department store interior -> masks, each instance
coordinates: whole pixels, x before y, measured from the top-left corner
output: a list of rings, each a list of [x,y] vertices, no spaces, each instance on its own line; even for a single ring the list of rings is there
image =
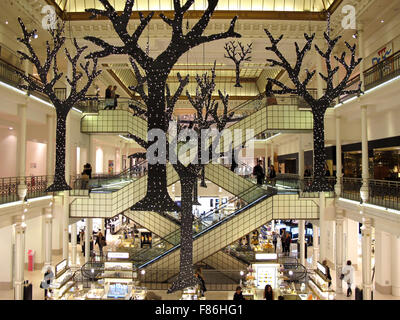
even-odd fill
[[[1,0],[0,9],[0,300],[234,300],[239,296],[246,300],[266,300],[266,287],[272,287],[273,300],[400,300],[400,50],[400,2],[389,0],[209,0],[169,1],[141,0]],[[181,275],[182,263],[188,199],[182,165],[152,163],[149,157],[150,129],[161,128],[168,117],[178,124],[180,132],[211,123],[226,130],[246,132],[238,143],[234,140],[212,161],[195,166],[194,186],[189,191],[189,235],[193,276],[202,280],[181,290],[168,291]],[[165,193],[175,207],[159,204]],[[324,188],[315,190],[316,182],[324,180]],[[322,117],[317,102],[324,103]]]

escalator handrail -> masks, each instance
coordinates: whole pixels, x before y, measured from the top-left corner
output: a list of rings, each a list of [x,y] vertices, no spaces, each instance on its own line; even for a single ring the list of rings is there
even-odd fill
[[[239,195],[233,197],[223,206],[225,207],[236,199],[238,199],[251,192],[257,189],[258,187],[264,194],[265,196],[266,190],[262,188],[260,188],[256,185],[254,185],[248,189],[244,192]],[[197,217],[197,218],[193,220],[193,225],[200,223],[204,224],[203,220],[212,214],[216,211],[223,209],[223,207],[218,207],[220,208],[214,208],[201,217]],[[165,241],[166,241],[172,244],[168,239],[170,239],[176,237],[180,233],[180,229],[176,229],[176,230],[167,235],[162,239],[156,243],[155,242],[154,247]],[[151,250],[153,248],[150,248],[142,252],[138,253],[139,256],[145,254]]]
[[[216,228],[222,224],[228,221],[234,217],[247,210],[270,197],[276,194],[277,193],[273,191],[267,194],[266,194],[252,202],[240,209],[239,209],[230,215],[221,220],[205,229],[198,233],[194,235],[193,236],[193,240],[197,239],[198,238],[212,230]],[[160,255],[153,259],[139,266],[138,265],[138,269],[142,269],[162,258],[168,254],[178,249],[181,245],[179,244],[166,251]]]

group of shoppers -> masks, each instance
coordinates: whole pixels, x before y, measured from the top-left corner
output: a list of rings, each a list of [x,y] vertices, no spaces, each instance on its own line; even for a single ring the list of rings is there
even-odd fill
[[[81,189],[86,189],[88,188],[89,180],[90,179],[92,178],[92,168],[90,164],[88,163],[87,162],[84,166],[84,168],[81,175]]]
[[[117,106],[119,96],[120,95],[116,94],[117,86],[115,86],[109,85],[106,90],[105,95],[105,106],[104,110],[115,110]]]
[[[264,169],[262,165],[263,164],[262,160],[258,160],[257,164],[253,169],[253,175],[256,177],[258,186],[263,184],[266,177],[269,182],[273,184],[275,183],[276,176],[276,172],[273,165],[270,165],[268,169],[267,176],[266,175]]]
[[[105,236],[103,235],[101,231],[99,231],[95,236],[95,240],[93,244],[93,236],[90,237],[90,245],[89,243],[90,249],[90,255],[93,259],[94,255],[93,249],[94,245],[98,245],[100,256],[103,256],[103,248],[107,245]],[[79,234],[81,247],[83,256],[85,256],[85,231],[82,229]]]

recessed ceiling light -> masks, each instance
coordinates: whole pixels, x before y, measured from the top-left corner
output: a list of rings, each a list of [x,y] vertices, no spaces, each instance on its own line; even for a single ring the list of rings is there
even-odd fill
[[[384,23],[384,20],[381,20],[381,23]]]
[[[8,20],[7,21],[6,19],[5,24],[8,24]]]
[[[15,129],[12,127],[7,128],[10,130],[11,130]]]

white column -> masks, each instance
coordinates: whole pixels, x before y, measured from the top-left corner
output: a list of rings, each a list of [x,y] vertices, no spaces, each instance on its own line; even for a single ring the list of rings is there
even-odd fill
[[[335,227],[336,233],[336,292],[338,293],[342,293],[343,291],[342,284],[342,280],[340,280],[340,275],[341,275],[344,261],[344,257],[343,234],[343,227],[344,219],[343,210],[339,209],[336,209],[336,229]]]
[[[361,106],[361,124],[362,152],[362,177],[363,183],[360,191],[361,197],[363,199],[363,203],[368,201],[369,192],[368,194],[369,189],[368,184],[369,175],[368,156],[368,143],[367,120],[367,107],[368,106],[365,105]]]
[[[21,200],[25,198],[26,194],[26,188],[25,181],[24,177],[26,176],[26,142],[27,120],[27,104],[18,104],[18,114],[20,119],[20,123],[18,135],[17,148],[17,155],[18,167],[17,176],[21,178],[20,183],[18,186],[18,194]]]
[[[276,172],[278,172],[278,168],[276,167],[275,166],[274,160],[275,148],[274,148],[275,146],[273,142],[271,142],[271,165],[273,165]]]
[[[298,231],[299,243],[300,249],[299,247],[300,257],[300,265],[301,263],[304,267],[305,265],[305,220],[298,220]]]
[[[96,152],[95,143],[93,135],[89,135],[89,148],[88,163],[90,163],[92,168],[93,173],[97,172],[96,171]]]
[[[320,257],[321,261],[327,258],[326,251],[327,236],[326,227],[325,222],[326,224],[325,211],[325,193],[320,191],[319,196],[320,194],[319,201],[319,205],[320,215],[319,219],[320,235]]]
[[[319,250],[320,252],[319,245],[319,228],[317,225],[313,224],[313,269],[316,269],[317,267],[317,263],[319,260]]]
[[[47,175],[50,176],[54,175],[55,157],[55,129],[54,131],[55,125],[55,117],[52,115],[47,114],[47,124],[48,132],[47,137],[48,141],[47,146]],[[51,184],[50,180],[49,182],[49,186]]]
[[[71,264],[69,264],[73,267],[76,267],[77,265],[77,223],[75,223],[71,225]]]
[[[101,231],[104,236],[105,234],[105,219],[103,218],[101,218]]]
[[[357,30],[358,36],[358,48],[359,54],[358,52],[359,57],[363,58],[360,64],[359,69],[363,72],[360,72],[360,76],[361,86],[362,91],[366,90],[365,89],[364,73],[365,69],[364,45],[364,40],[363,27],[362,23],[358,23],[358,32]]]
[[[85,233],[85,263],[89,261],[90,259],[90,239],[92,235],[92,219],[88,218],[85,219],[86,224]]]
[[[45,233],[44,238],[45,243],[44,248],[44,265],[49,267],[52,263],[52,232],[53,210],[53,203],[51,203],[48,207],[44,208],[44,229]]]
[[[298,145],[299,143],[298,150],[299,148],[298,157],[298,174],[300,179],[303,179],[304,177],[304,150],[303,135],[301,134],[299,134],[298,139]]]
[[[392,260],[392,295],[398,297],[400,297],[400,237],[398,236],[392,235],[392,256],[391,254]]]
[[[120,172],[124,171],[123,170],[123,155],[124,143],[122,142],[121,141],[119,149],[120,151]]]
[[[392,291],[392,257],[395,258],[395,257],[392,253],[392,235],[388,233],[379,230],[375,230],[375,286],[376,290],[383,294],[390,295]]]
[[[25,258],[25,232],[26,226],[21,217],[19,217],[14,226],[15,230],[15,248],[14,273],[15,277],[14,280],[14,300],[23,300],[23,284],[24,280]]]
[[[266,175],[268,171],[268,159],[270,155],[269,150],[269,145],[267,142],[265,145],[265,161]]]
[[[69,195],[69,191],[64,191],[63,194],[64,194],[63,199],[63,206],[62,227],[62,245],[63,259],[69,260],[69,207],[70,199]]]
[[[372,256],[371,233],[371,222],[370,218],[363,218],[363,225],[361,229],[362,235],[362,272],[363,294],[363,300],[371,300],[372,284],[372,273],[371,260]]]
[[[342,174],[342,158],[341,137],[341,117],[336,114],[335,120],[336,122],[336,177],[337,179],[335,187],[335,192],[337,197],[340,197],[341,191],[341,180],[343,175]]]

